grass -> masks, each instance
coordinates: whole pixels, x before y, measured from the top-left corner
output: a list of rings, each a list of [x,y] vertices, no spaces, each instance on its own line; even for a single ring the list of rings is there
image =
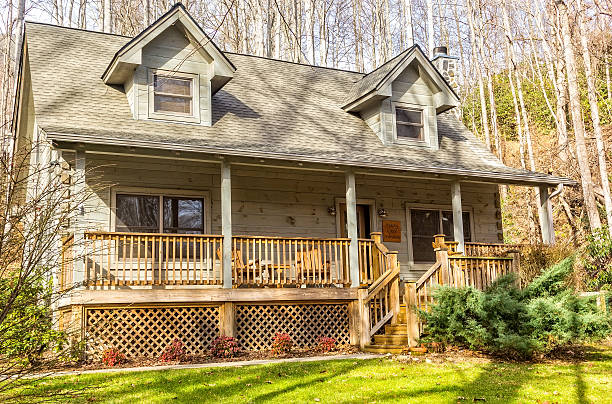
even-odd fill
[[[294,363],[227,368],[155,371],[111,374],[96,374],[50,378],[31,383],[28,392],[43,396],[61,393],[57,400],[69,402],[131,403],[135,402],[154,403],[192,403],[196,402],[231,403],[254,402],[287,403],[352,403],[377,402],[439,403],[472,402],[484,399],[486,403],[530,402],[583,403],[599,403],[612,402],[612,346],[594,346],[582,361],[545,364],[465,361],[461,362],[427,363],[423,361],[403,363],[389,359],[359,360],[339,360],[322,362]]]

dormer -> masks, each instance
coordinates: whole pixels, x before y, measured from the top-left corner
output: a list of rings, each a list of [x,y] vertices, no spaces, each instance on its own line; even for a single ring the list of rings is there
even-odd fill
[[[108,85],[123,85],[134,119],[182,122],[207,126],[212,125],[212,95],[222,88],[233,76],[236,69],[229,59],[216,46],[187,12],[182,4],[178,3],[165,14],[120,49],[115,55],[102,76],[102,80]]]
[[[417,45],[407,50],[364,77],[354,85],[346,99],[342,109],[348,112],[358,113],[376,134],[384,145],[399,144],[438,149],[437,115],[459,105],[459,98],[453,90],[423,53]]]

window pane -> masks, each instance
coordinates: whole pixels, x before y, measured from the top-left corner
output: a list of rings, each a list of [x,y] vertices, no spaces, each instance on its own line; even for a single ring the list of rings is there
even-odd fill
[[[435,253],[432,245],[433,239],[432,237],[413,237],[412,241],[413,251],[413,258],[414,262],[436,262]]]
[[[411,123],[418,124],[422,124],[422,111],[396,108],[396,121],[399,122]]]
[[[412,244],[413,258],[415,262],[435,262],[435,254],[432,245],[434,235],[439,233],[440,219],[439,210],[421,210],[411,209],[411,216]]]
[[[454,237],[453,216],[451,211],[442,211],[442,220],[443,232],[448,240],[454,241]],[[471,241],[471,226],[470,217],[468,212],[463,212],[462,216],[463,218],[464,240],[465,242]]]
[[[116,194],[116,227],[117,231],[139,232],[159,232],[159,196]]]
[[[178,233],[199,234],[203,233],[204,223],[203,208],[204,204],[202,198],[186,198],[164,197],[164,231],[170,233]]]
[[[155,92],[163,92],[163,93],[180,95],[191,96],[191,86],[192,80],[190,79],[174,78],[165,76],[155,75],[154,78],[154,86]]]
[[[154,97],[154,112],[171,112],[178,113],[191,114],[191,98],[175,97],[171,96],[159,95],[155,94]]]
[[[433,236],[439,233],[439,210],[423,210],[411,209],[411,226],[413,235],[431,237],[431,241],[433,241]]]
[[[396,126],[397,134],[397,138],[405,138],[418,140],[422,140],[422,127],[418,126],[410,125],[405,125],[398,122]]]

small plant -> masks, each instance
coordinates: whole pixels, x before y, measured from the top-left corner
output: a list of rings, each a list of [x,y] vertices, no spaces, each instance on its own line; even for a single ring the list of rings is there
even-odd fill
[[[273,339],[272,344],[272,351],[274,355],[280,355],[289,353],[291,350],[293,345],[293,341],[288,333],[276,333]]]
[[[335,339],[331,337],[320,336],[317,341],[317,350],[323,352],[327,352],[334,351],[336,348],[336,339]]]
[[[179,362],[184,358],[185,354],[185,350],[184,345],[180,339],[175,338],[172,343],[165,348],[164,351],[160,357],[161,362]]]
[[[222,335],[213,341],[211,348],[211,352],[214,357],[223,358],[231,358],[236,356],[239,354],[240,350],[237,340],[233,337]]]
[[[118,348],[112,347],[104,350],[102,357],[102,361],[106,366],[113,367],[123,363],[125,363],[126,359],[125,355],[121,352],[120,352]]]

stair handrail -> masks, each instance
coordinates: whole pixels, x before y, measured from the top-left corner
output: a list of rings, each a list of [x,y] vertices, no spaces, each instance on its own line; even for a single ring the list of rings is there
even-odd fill
[[[400,265],[398,264],[396,251],[384,251],[378,248],[379,243],[375,243],[386,269],[368,288],[359,290],[359,301],[362,321],[361,328],[360,346],[363,348],[371,339],[374,334],[389,321],[395,321],[400,311],[399,288],[399,283]]]
[[[415,285],[417,290],[421,288],[421,286],[431,278],[442,265],[442,263],[440,262],[436,262],[416,281],[416,285]]]

